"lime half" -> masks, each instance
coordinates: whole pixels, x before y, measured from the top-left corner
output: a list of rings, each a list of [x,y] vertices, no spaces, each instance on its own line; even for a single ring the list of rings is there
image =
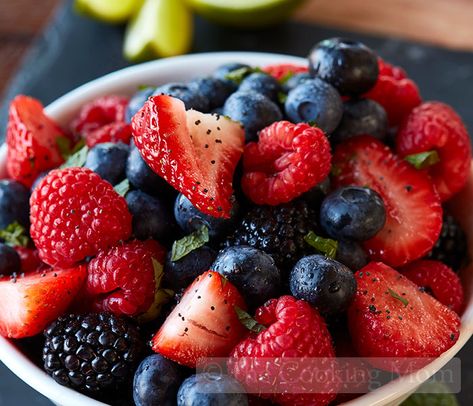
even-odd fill
[[[75,0],[75,9],[80,13],[98,20],[110,23],[121,23],[129,19],[140,5],[143,0]]]
[[[239,26],[243,27],[248,26],[258,26],[271,24],[286,19],[298,5],[305,0],[186,0],[189,5],[200,15],[221,24]]]
[[[124,45],[124,54],[126,58],[132,61],[140,61],[152,59],[158,57],[165,57],[177,55],[185,53],[189,50],[192,37],[192,16],[182,0],[144,0],[143,6],[135,15],[127,28]]]

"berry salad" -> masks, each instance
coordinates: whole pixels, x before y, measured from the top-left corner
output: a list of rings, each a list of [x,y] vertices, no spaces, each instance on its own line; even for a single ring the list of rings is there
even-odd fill
[[[141,87],[131,98],[109,94],[85,104],[66,128],[48,117],[39,101],[20,94],[11,102],[6,139],[8,178],[0,180],[0,335],[15,340],[56,382],[109,404],[230,406],[252,404],[321,405],[339,403],[356,396],[336,379],[308,388],[296,374],[288,387],[280,363],[297,359],[301,376],[310,361],[312,370],[336,368],[339,357],[367,357],[371,366],[398,375],[414,370],[405,360],[414,359],[418,368],[446,351],[458,341],[464,301],[463,287],[458,274],[468,259],[465,232],[448,210],[448,201],[464,188],[470,175],[471,155],[470,138],[461,119],[451,107],[438,101],[423,101],[417,86],[402,68],[389,64],[362,43],[332,37],[313,46],[306,65],[250,66],[234,61],[190,82]],[[223,359],[221,374],[198,368],[208,359]]]

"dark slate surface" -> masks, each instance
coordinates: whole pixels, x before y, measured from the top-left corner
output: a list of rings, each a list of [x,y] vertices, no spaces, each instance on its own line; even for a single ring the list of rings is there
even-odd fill
[[[455,52],[394,39],[382,38],[351,33],[309,25],[292,23],[257,31],[242,31],[215,26],[198,19],[196,23],[196,35],[193,52],[221,51],[237,50],[277,52],[305,56],[312,45],[323,38],[334,36],[343,36],[360,39],[376,50],[389,61],[403,66],[418,84],[425,99],[439,99],[452,105],[463,117],[469,128],[473,131],[473,111],[470,106],[473,96],[473,53]],[[63,8],[26,59],[22,68],[8,90],[6,100],[19,93],[31,95],[40,99],[46,104],[81,84],[128,65],[121,55],[122,28],[104,25],[73,15],[69,4]],[[21,382],[4,367],[0,365],[0,405],[18,405],[43,406],[52,404]],[[462,391],[458,396],[462,405],[473,405],[473,341],[460,354],[462,361]],[[4,100],[0,114],[0,135],[3,139],[6,120],[6,104]]]

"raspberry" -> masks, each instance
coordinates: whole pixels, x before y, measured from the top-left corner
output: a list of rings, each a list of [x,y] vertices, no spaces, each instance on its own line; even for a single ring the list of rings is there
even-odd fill
[[[268,65],[262,68],[264,72],[272,76],[278,80],[283,80],[288,77],[294,74],[299,73],[303,73],[308,72],[308,67],[300,65],[287,63],[283,64]]]
[[[225,246],[242,245],[248,245],[261,250],[271,255],[282,271],[289,272],[294,264],[302,257],[313,253],[311,247],[305,242],[304,238],[309,231],[317,230],[316,213],[304,202],[299,200],[293,203],[274,207],[268,206],[257,206],[250,210],[241,220],[240,224],[236,226],[234,233],[227,238]]]
[[[122,122],[113,122],[90,132],[87,135],[86,143],[89,148],[91,148],[96,145],[102,143],[110,142],[115,143],[122,142],[126,144],[129,144],[132,134],[130,125]]]
[[[391,126],[398,126],[406,116],[417,106],[421,103],[421,99],[418,88],[414,82],[406,76],[405,72],[400,68],[393,66],[378,58],[379,74],[378,79],[375,85],[365,96],[379,103],[385,109],[388,116],[388,121]]]
[[[309,385],[314,389],[315,382],[306,383],[303,377],[314,376],[314,369],[307,370],[311,360],[316,361],[316,369],[323,362],[322,358],[329,359],[335,356],[331,338],[323,319],[316,310],[303,300],[297,300],[291,296],[284,296],[278,299],[272,299],[256,311],[255,320],[267,328],[256,335],[252,335],[238,344],[234,349],[228,361],[228,369],[243,385],[253,393],[258,393],[264,398],[268,398],[282,405],[325,405],[329,403],[335,398],[337,384],[329,379],[325,382],[318,382],[318,390],[311,393]],[[278,358],[278,364],[290,358],[298,358],[292,362],[297,374],[292,370],[291,378],[289,384],[285,375],[288,371],[280,366],[274,365],[274,360]],[[264,393],[269,391],[273,392],[276,387],[278,393]],[[293,364],[301,363],[296,368]]]
[[[295,124],[285,121],[280,121],[273,124],[260,131],[258,143],[253,142],[246,145],[243,158],[243,164],[244,172],[242,180],[242,187],[245,194],[256,204],[276,205],[288,202],[306,192],[324,180],[329,175],[331,160],[330,145],[323,131],[304,123]]]
[[[153,303],[156,290],[156,280],[160,275],[154,275],[162,270],[165,254],[164,250],[155,240],[135,241],[117,246],[107,251],[100,252],[88,265],[88,277],[86,285],[86,296],[91,299],[91,310],[98,311],[108,311],[118,315],[136,316],[146,312]]]
[[[419,260],[411,263],[400,268],[400,272],[410,280],[437,299],[438,301],[447,306],[458,314],[462,313],[464,302],[464,294],[462,285],[458,275],[453,272],[453,270],[446,265],[438,261],[428,260]]]
[[[128,210],[125,199],[116,193],[111,185],[89,169],[83,168],[65,168],[51,171],[39,184],[34,191],[30,199],[31,210],[30,214],[31,226],[30,234],[40,253],[41,259],[50,265],[68,267],[113,245],[122,240],[127,240],[131,233],[131,215]]]
[[[461,119],[451,107],[445,104],[437,102],[427,102],[414,109],[401,126],[396,137],[396,148],[399,155],[403,157],[424,152],[437,151],[439,158],[439,162],[431,166],[427,170],[439,194],[442,201],[447,200],[463,188],[467,181],[470,173],[472,155],[469,135]]]

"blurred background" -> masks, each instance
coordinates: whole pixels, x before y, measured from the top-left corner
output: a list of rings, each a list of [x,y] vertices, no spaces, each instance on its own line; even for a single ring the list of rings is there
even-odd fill
[[[46,104],[79,85],[107,73],[143,60],[192,52],[235,50],[265,51],[305,56],[316,42],[326,37],[341,36],[362,40],[390,62],[403,66],[419,86],[424,99],[440,99],[450,104],[461,114],[472,134],[473,114],[469,104],[473,99],[473,0],[224,0],[0,0],[0,136],[3,140],[8,102],[15,94],[24,93],[39,98]],[[52,405],[48,401],[28,388],[4,368],[0,366],[0,405]],[[473,405],[473,345],[469,344],[460,354],[462,362],[462,392],[456,397],[461,405]]]

